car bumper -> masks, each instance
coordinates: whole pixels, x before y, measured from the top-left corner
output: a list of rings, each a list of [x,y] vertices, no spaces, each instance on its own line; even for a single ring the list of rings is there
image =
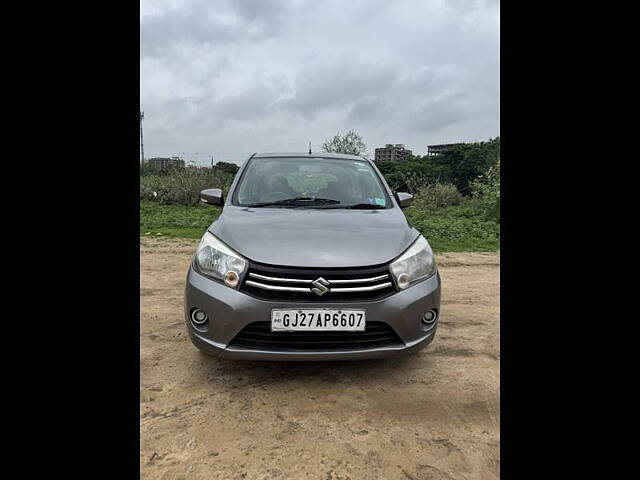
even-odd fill
[[[190,267],[186,281],[184,308],[186,326],[193,344],[204,353],[225,358],[252,360],[301,361],[354,360],[392,357],[416,351],[428,345],[434,338],[439,323],[441,279],[439,273],[407,289],[380,300],[375,301],[344,303],[327,303],[281,302],[260,300],[204,277]],[[387,323],[398,335],[402,343],[398,345],[353,350],[317,351],[258,350],[229,346],[234,337],[248,324],[258,321],[271,321],[271,310],[277,308],[349,308],[366,310],[367,320]],[[206,331],[196,330],[190,320],[190,313],[194,306],[205,311],[209,319]],[[429,328],[420,322],[424,313],[432,309],[438,310],[438,320]]]

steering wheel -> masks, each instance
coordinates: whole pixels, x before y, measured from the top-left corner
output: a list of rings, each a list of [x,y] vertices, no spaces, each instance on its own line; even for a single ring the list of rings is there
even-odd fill
[[[283,192],[269,192],[269,193],[265,195],[261,201],[268,201],[266,202],[274,201],[283,200],[291,197],[291,195]]]

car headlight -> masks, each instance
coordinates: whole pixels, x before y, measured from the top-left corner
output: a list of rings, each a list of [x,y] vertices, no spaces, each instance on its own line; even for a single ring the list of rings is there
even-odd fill
[[[436,273],[437,268],[434,256],[431,247],[424,237],[420,236],[407,251],[390,265],[390,270],[396,282],[397,287],[402,290],[419,281],[429,277]]]
[[[228,286],[234,288],[238,288],[242,275],[247,267],[247,261],[207,231],[204,235],[197,249],[194,261],[196,267],[199,272],[206,275],[222,281]]]

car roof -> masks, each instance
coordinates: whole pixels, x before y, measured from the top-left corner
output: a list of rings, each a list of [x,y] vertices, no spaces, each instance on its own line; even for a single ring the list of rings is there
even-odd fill
[[[251,158],[267,158],[298,157],[321,158],[327,158],[351,160],[369,160],[362,156],[335,153],[319,152],[316,153],[312,152],[311,155],[307,152],[264,152],[262,153],[255,153]]]

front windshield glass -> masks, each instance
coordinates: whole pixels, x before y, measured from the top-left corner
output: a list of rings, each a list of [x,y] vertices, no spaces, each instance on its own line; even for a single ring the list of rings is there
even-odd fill
[[[264,157],[251,159],[243,174],[235,195],[235,203],[240,206],[262,206],[274,202],[279,206],[306,204],[310,206],[324,205],[328,204],[336,208],[354,206],[374,206],[378,208],[386,208],[391,206],[387,195],[377,174],[367,161],[321,158],[270,158]]]

